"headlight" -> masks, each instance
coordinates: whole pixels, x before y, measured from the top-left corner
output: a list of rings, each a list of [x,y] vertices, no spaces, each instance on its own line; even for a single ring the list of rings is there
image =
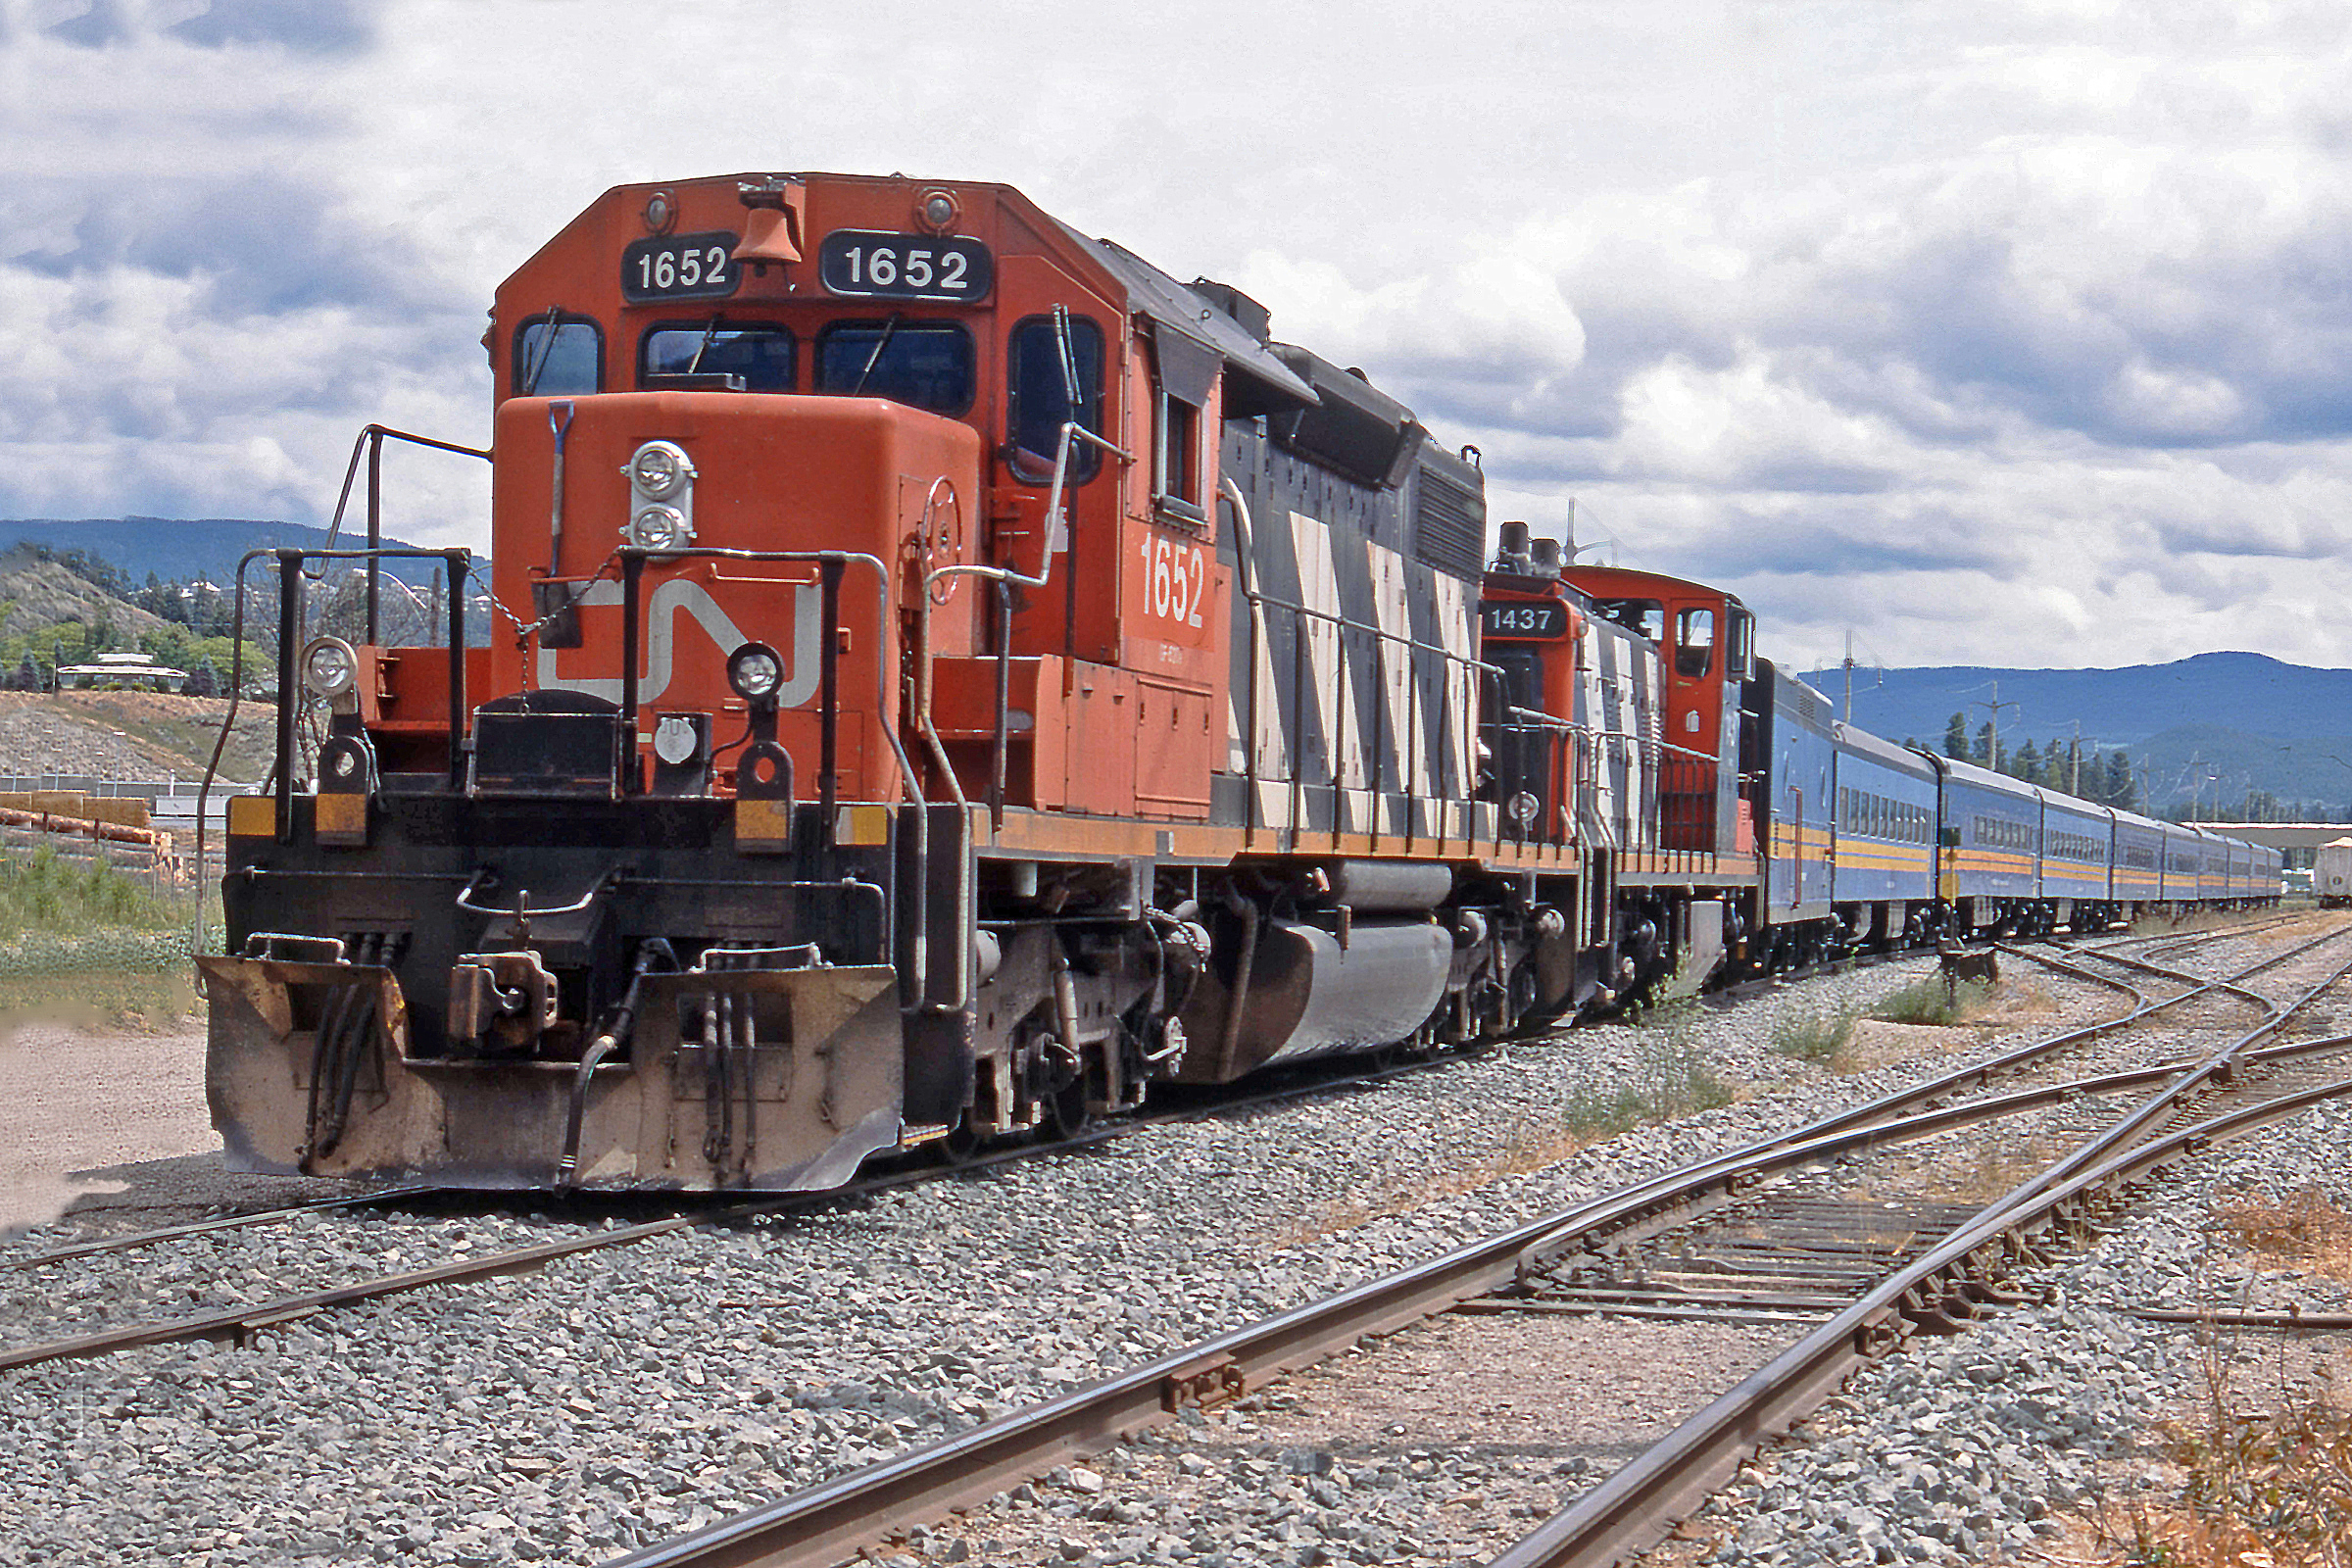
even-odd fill
[[[679,509],[667,506],[653,506],[638,511],[627,531],[629,542],[641,548],[654,551],[671,551],[683,549],[691,542],[692,531]]]
[[[338,638],[322,637],[314,640],[303,652],[302,664],[305,682],[312,692],[323,699],[337,697],[350,690],[356,682],[357,664],[356,653],[350,645]]]
[[[649,500],[667,501],[697,472],[681,447],[665,441],[648,442],[638,450],[625,470],[633,485]]]
[[[760,642],[742,644],[730,657],[727,665],[727,678],[733,691],[748,702],[758,703],[772,699],[782,684],[782,665],[780,657],[770,645]]]

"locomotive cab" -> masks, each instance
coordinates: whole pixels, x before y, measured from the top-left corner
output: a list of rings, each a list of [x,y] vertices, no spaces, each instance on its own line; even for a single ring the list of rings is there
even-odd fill
[[[1607,566],[1570,564],[1562,579],[1592,599],[1595,615],[1638,632],[1657,643],[1664,665],[1664,735],[1660,763],[1660,834],[1663,848],[1745,855],[1754,849],[1754,810],[1740,790],[1740,688],[1754,675],[1753,617],[1738,598],[1719,589],[1659,574]]]

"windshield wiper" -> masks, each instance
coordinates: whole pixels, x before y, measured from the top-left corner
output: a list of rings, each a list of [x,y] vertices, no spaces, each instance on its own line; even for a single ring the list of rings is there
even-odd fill
[[[895,311],[886,320],[874,346],[859,375],[848,394],[854,397],[861,394],[883,352],[904,317]]]
[[[704,332],[693,357],[684,373],[689,375],[696,374],[723,320],[723,313],[716,313],[711,318]]]
[[[539,380],[551,359],[560,327],[562,310],[561,306],[551,306],[545,314],[545,327],[536,361],[527,365],[518,395],[527,397],[534,395]]]

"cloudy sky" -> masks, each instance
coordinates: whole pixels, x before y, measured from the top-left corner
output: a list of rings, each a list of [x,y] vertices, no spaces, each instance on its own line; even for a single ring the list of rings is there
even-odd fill
[[[369,418],[470,443],[487,440],[490,385],[477,340],[494,284],[609,184],[748,169],[892,172],[1009,181],[1077,227],[1116,238],[1177,274],[1227,277],[1268,304],[1279,335],[1366,369],[1441,435],[1484,450],[1494,514],[1576,534],[1604,558],[1727,583],[1761,612],[1766,650],[1799,665],[1835,657],[1849,629],[1878,662],[2116,665],[2227,648],[2352,666],[2352,7],[2328,3],[2063,0],[1514,0],[1446,12],[1424,1],[1149,6],[534,0],[0,0],[0,516],[326,516],[356,429]],[[419,542],[487,544],[481,466],[403,453],[389,463],[394,529]]]

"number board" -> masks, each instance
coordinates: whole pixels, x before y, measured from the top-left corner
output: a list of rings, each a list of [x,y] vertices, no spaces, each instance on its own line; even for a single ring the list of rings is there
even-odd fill
[[[1480,607],[1484,634],[1491,638],[1540,640],[1556,640],[1568,635],[1570,620],[1567,606],[1555,601],[1484,601]]]
[[[654,237],[631,242],[622,252],[620,280],[623,298],[630,302],[722,298],[735,293],[742,273],[730,258],[739,238],[730,232],[718,231]]]
[[[984,244],[972,239],[839,229],[826,235],[819,246],[819,279],[829,292],[841,296],[927,300],[954,303],[976,303],[988,294],[993,284],[993,258]]]

